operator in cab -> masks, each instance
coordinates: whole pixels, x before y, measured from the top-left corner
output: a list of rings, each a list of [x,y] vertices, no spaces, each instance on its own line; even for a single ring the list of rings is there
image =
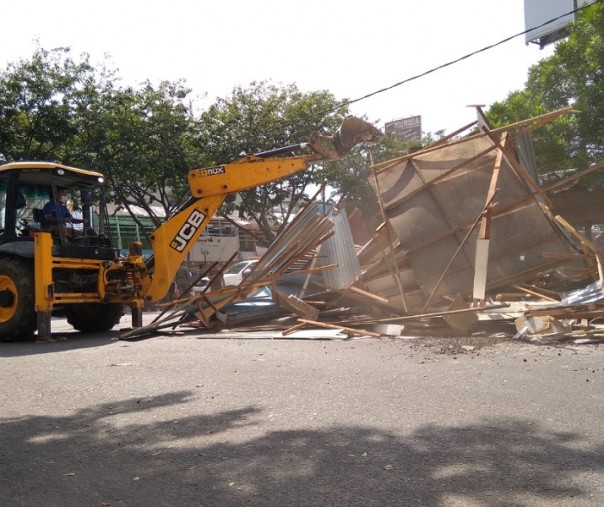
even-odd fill
[[[46,203],[43,209],[43,215],[44,221],[41,228],[51,231],[54,234],[59,234],[61,226],[65,235],[81,235],[82,232],[71,228],[67,228],[65,224],[82,224],[85,220],[74,218],[72,214],[67,207],[67,193],[66,189],[60,188],[56,190],[56,199],[52,198]]]

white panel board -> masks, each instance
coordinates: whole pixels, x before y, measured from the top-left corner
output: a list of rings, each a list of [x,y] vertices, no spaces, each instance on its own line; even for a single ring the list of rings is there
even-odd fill
[[[525,29],[528,30],[534,27],[538,27],[544,23],[560,16],[563,14],[573,11],[573,0],[525,0],[524,4],[525,18]],[[532,42],[565,28],[568,24],[574,20],[574,15],[569,15],[561,18],[554,22],[528,32],[525,36],[526,43]]]

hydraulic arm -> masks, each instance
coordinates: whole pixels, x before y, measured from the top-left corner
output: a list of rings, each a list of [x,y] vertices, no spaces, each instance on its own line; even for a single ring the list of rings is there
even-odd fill
[[[372,141],[380,135],[380,131],[368,123],[355,117],[348,117],[334,136],[314,135],[308,143],[248,156],[232,163],[190,171],[188,176],[191,198],[183,208],[154,231],[151,237],[154,267],[153,275],[145,295],[147,301],[155,302],[164,297],[168,290],[177,270],[196,241],[228,194],[247,190],[291,175],[304,170],[314,163],[342,157],[354,146],[362,142]],[[291,152],[298,148],[307,148],[311,151],[307,155],[283,157],[277,156],[285,151]]]
[[[157,302],[165,296],[179,267],[228,194],[243,191],[302,171],[315,163],[341,157],[352,147],[362,141],[370,141],[382,134],[367,122],[349,116],[334,136],[314,135],[308,143],[246,156],[232,163],[190,171],[188,178],[191,195],[178,211],[151,234],[152,257],[144,260],[141,242],[133,242],[128,245],[128,256],[123,256],[103,230],[82,231],[61,226],[58,232],[45,228],[42,218],[47,195],[55,195],[59,188],[82,202],[82,213],[91,218],[89,197],[92,189],[102,190],[103,174],[48,162],[26,162],[0,165],[0,202],[4,227],[0,236],[0,341],[31,335],[37,329],[39,340],[51,340],[51,316],[59,307],[73,328],[85,332],[101,332],[109,330],[119,323],[126,305],[131,308],[133,328],[142,326],[142,313],[146,302]],[[99,216],[108,217],[103,205]]]

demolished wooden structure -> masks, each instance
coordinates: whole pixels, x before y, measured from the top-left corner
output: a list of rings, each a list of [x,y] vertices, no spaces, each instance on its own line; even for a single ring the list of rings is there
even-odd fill
[[[387,225],[376,241],[380,244],[377,257],[386,244],[395,259],[396,281],[389,277],[390,287],[383,285],[387,280],[378,278],[388,273],[366,253],[362,252],[377,268],[365,272],[363,281],[369,286],[388,294],[392,305],[407,312],[422,312],[431,307],[442,307],[459,294],[478,301],[484,301],[486,292],[541,276],[561,266],[573,270],[578,280],[589,280],[594,268],[587,263],[581,243],[570,238],[565,224],[554,216],[549,199],[517,161],[513,140],[536,126],[568,111],[564,110],[518,124],[514,128],[493,130],[483,127],[483,131],[446,143],[439,143],[395,160],[385,162],[374,167],[375,177],[374,185],[383,205]],[[381,286],[375,288],[375,281],[382,282]]]
[[[436,319],[455,332],[469,332],[481,315],[498,312],[506,303],[492,303],[500,293],[518,292],[526,296],[554,303],[560,290],[576,289],[601,279],[601,254],[596,245],[578,232],[554,209],[546,191],[541,189],[520,163],[516,151],[516,141],[524,135],[564,114],[574,113],[567,108],[498,129],[490,129],[483,120],[469,125],[451,135],[412,153],[374,165],[371,181],[381,206],[384,222],[375,232],[372,239],[357,252],[352,241],[345,214],[336,211],[326,218],[313,200],[285,230],[239,286],[202,294],[185,302],[186,309],[175,308],[179,323],[193,316],[209,329],[220,327],[221,309],[250,297],[259,286],[270,286],[273,302],[289,314],[298,315],[298,322],[284,322],[284,335],[308,326],[340,329],[349,334],[376,335],[372,328],[375,323],[394,322],[432,323]],[[293,295],[279,291],[278,284],[285,278],[296,279],[298,293]],[[594,302],[589,316],[604,317],[604,309]],[[603,165],[598,163],[583,173],[598,169]],[[477,117],[485,118],[479,108]]]

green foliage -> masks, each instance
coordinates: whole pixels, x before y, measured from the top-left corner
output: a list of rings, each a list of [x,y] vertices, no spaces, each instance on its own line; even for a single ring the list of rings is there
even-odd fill
[[[37,49],[31,59],[11,64],[0,75],[0,161],[47,160],[100,171],[106,176],[108,196],[112,201],[129,209],[133,206],[143,207],[158,225],[174,208],[179,199],[187,193],[187,171],[202,160],[195,149],[195,139],[199,126],[186,105],[189,92],[180,82],[163,82],[156,88],[147,82],[139,89],[119,87],[115,71],[103,66],[99,71],[91,65],[86,54],[79,61],[72,59],[68,47],[52,50]]]
[[[307,142],[313,133],[333,134],[347,114],[347,108],[338,106],[341,102],[326,90],[303,93],[294,85],[278,86],[266,82],[252,83],[247,88],[236,87],[229,98],[219,99],[200,115],[193,114],[188,90],[182,82],[162,82],[157,87],[147,82],[137,88],[120,86],[116,71],[105,65],[97,69],[92,66],[87,55],[74,59],[67,47],[53,50],[37,49],[31,59],[11,64],[0,75],[0,160],[47,160],[100,171],[105,175],[107,195],[110,201],[126,208],[136,220],[134,206],[143,208],[157,225],[189,196],[187,173],[192,168],[232,162],[244,155]],[[233,196],[221,211],[225,214],[237,209],[241,215],[256,221],[269,242],[280,231],[298,209],[324,181],[338,192],[340,198],[367,208],[372,206],[375,215],[376,201],[366,179],[369,173],[367,152],[356,150],[345,160],[332,163],[318,164],[289,178],[242,193],[236,204]]]
[[[511,92],[505,101],[495,103],[488,111],[489,121],[495,126],[501,126],[568,106],[572,106],[581,113],[564,116],[534,132],[534,143],[538,166],[541,173],[568,169],[581,170],[593,163],[601,160],[604,152],[604,38],[604,3],[598,2],[579,13],[576,23],[570,26],[570,36],[556,45],[554,56],[542,60],[531,68],[524,90]],[[600,184],[604,178],[595,174],[590,181]]]
[[[330,116],[326,116],[325,112],[333,109],[338,103],[333,95],[326,91],[303,93],[293,84],[281,87],[267,82],[253,83],[247,88],[236,87],[229,98],[220,99],[201,115],[200,141],[202,150],[213,164],[234,161],[242,156],[306,142],[314,132],[333,134],[346,115],[346,110],[342,109]],[[237,209],[241,216],[255,221],[268,241],[280,232],[294,212],[309,196],[309,192],[324,181],[329,163],[315,166],[283,180],[264,185],[241,193],[236,205],[232,198],[222,209],[220,213],[227,214]]]
[[[50,51],[38,49],[29,61],[23,60],[9,65],[6,70],[0,73],[0,159],[7,161],[32,160],[65,160],[68,156],[69,148],[78,133],[72,120],[76,113],[78,103],[94,78],[93,70],[86,55],[79,63],[71,60],[69,48],[60,48]]]
[[[80,121],[87,123],[85,144],[90,147],[90,161],[96,167],[101,167],[107,179],[109,199],[126,207],[139,206],[146,210],[157,224],[174,209],[180,199],[188,192],[187,173],[199,159],[194,149],[196,122],[184,103],[189,91],[179,83],[162,82],[156,89],[148,82],[139,90],[128,88],[105,90],[95,108],[81,113]]]

